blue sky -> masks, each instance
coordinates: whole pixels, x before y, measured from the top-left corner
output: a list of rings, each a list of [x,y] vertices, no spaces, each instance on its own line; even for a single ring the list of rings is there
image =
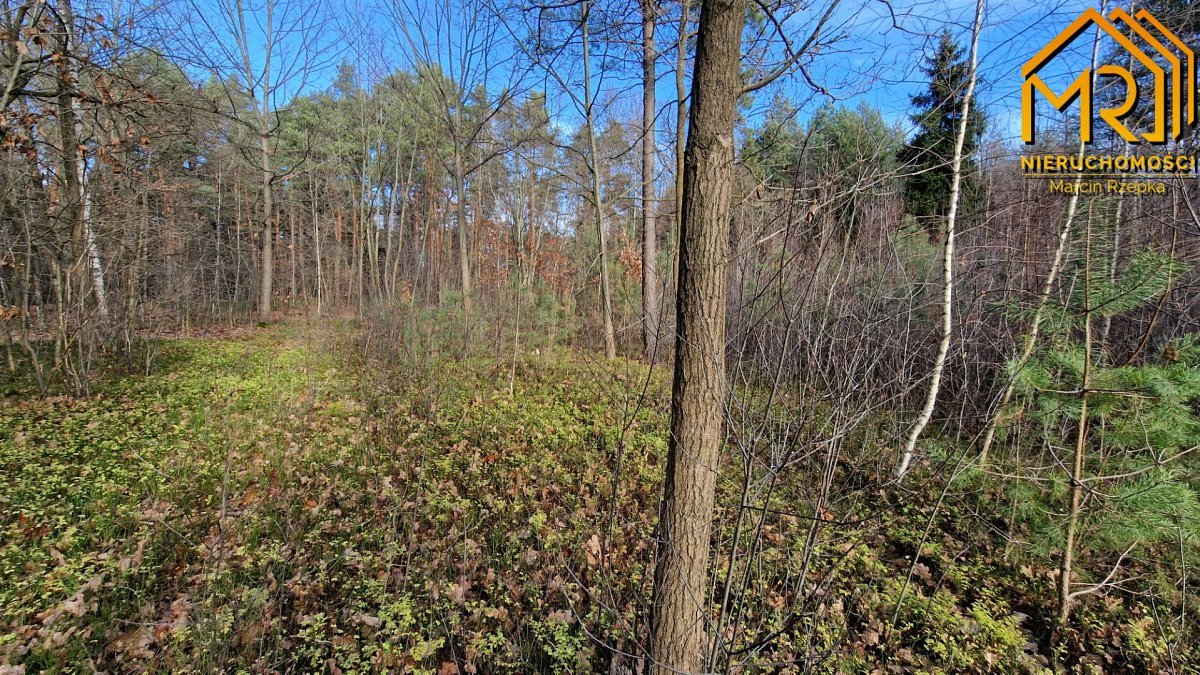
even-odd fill
[[[911,96],[927,84],[920,68],[923,56],[933,48],[943,30],[949,30],[967,48],[976,5],[975,0],[932,2],[928,0],[843,0],[826,31],[831,43],[814,57],[809,71],[815,81],[830,92],[834,103],[854,107],[862,101],[881,111],[886,120],[910,132]],[[1020,139],[1020,66],[1092,4],[1081,0],[1068,0],[999,2],[988,0],[980,44],[980,79],[976,96],[988,117],[990,134],[1013,143]],[[752,120],[763,111],[778,91],[800,104],[798,115],[801,123],[829,98],[817,93],[801,78],[794,75],[759,93],[747,115]],[[1050,86],[1058,86],[1056,74],[1078,75],[1077,69],[1087,64],[1091,41],[1089,32],[1042,73]],[[641,114],[637,79],[610,81],[615,87],[627,89],[613,110],[628,115]],[[675,100],[674,77],[668,62],[660,66],[659,105]],[[811,18],[823,5],[814,5],[818,8],[787,25],[792,41],[802,40],[811,30]],[[673,127],[674,112],[669,110],[663,115],[665,127]],[[675,30],[662,29],[670,40]],[[573,117],[568,109],[563,111],[566,121]]]
[[[839,90],[848,106],[863,101],[880,110],[886,119],[909,129],[910,97],[925,86],[925,76],[920,70],[922,56],[932,50],[942,30],[949,30],[967,48],[976,4],[973,0],[953,0],[945,3],[916,2],[892,3],[891,13],[883,2],[868,2],[843,23],[844,50],[818,61],[825,82],[844,85]],[[988,117],[990,132],[1006,140],[1015,141],[1019,136],[1021,76],[1019,67],[1091,4],[1075,0],[1057,0],[1049,3],[1021,0],[1007,3],[988,2],[980,39],[977,99]],[[1065,68],[1086,64],[1091,41],[1082,35],[1074,49],[1066,51],[1061,59]]]
[[[945,29],[967,45],[976,0],[893,0],[843,0],[826,31],[830,43],[813,59],[809,72],[814,79],[833,94],[835,101],[851,107],[864,102],[880,110],[887,120],[909,129],[910,97],[925,84],[919,64]],[[1021,65],[1092,3],[1079,0],[989,2],[980,44],[980,81],[976,96],[988,116],[990,134],[1015,142],[1019,133]],[[428,21],[436,15],[437,0],[333,0],[332,15],[342,33],[360,39],[357,58],[347,49],[346,58],[358,61],[360,70],[380,73],[407,65],[405,38],[397,27],[399,20]],[[609,102],[605,110],[618,118],[635,119],[640,113],[639,74],[633,66],[622,72],[597,66],[605,82],[599,99]],[[797,76],[759,92],[748,115],[753,119],[779,90],[802,105],[798,115],[802,121],[826,101]],[[580,117],[570,98],[555,90],[554,81],[534,70],[526,86],[548,89],[559,127],[566,129],[576,125]],[[660,67],[659,100],[660,108],[674,100],[673,55],[667,55]],[[801,40],[811,29],[812,18],[826,6],[820,2],[785,26],[793,40]],[[327,89],[334,76],[336,60],[304,82],[306,91]],[[595,44],[592,51],[598,62],[607,53],[620,60],[636,56],[627,45]],[[1080,38],[1078,48],[1060,58],[1068,71],[1085,62],[1091,40]],[[513,45],[505,29],[499,29],[500,41],[491,58],[502,62],[513,55]],[[494,88],[508,79],[500,67],[487,77]],[[667,109],[661,118],[664,131],[673,129],[674,112]],[[195,0],[201,9],[219,6],[224,0]],[[660,40],[672,40],[674,27],[660,28]],[[247,9],[261,9],[265,0],[247,0]],[[294,7],[315,0],[276,0]],[[519,19],[513,19],[513,27],[520,33]],[[252,37],[252,46],[261,46],[261,40]]]
[[[864,102],[880,110],[886,120],[910,131],[911,96],[925,86],[925,77],[920,68],[923,56],[934,47],[942,30],[949,30],[967,48],[976,5],[975,0],[932,2],[928,0],[843,0],[826,31],[831,38],[829,45],[813,59],[809,74],[832,95],[835,103],[852,107]],[[1020,136],[1020,66],[1092,4],[1083,0],[1068,0],[999,2],[988,0],[980,43],[980,79],[976,96],[988,117],[990,134],[1014,143]],[[829,98],[815,93],[802,78],[793,76],[757,94],[754,107],[747,113],[752,120],[767,106],[775,92],[781,92],[801,105],[798,117],[802,122]],[[1051,86],[1058,86],[1055,75],[1070,72],[1073,77],[1087,63],[1091,42],[1089,32],[1042,73]],[[617,88],[628,88],[614,108],[618,113],[637,114],[641,107],[636,80],[609,81]],[[659,105],[675,100],[674,77],[669,64],[660,65]],[[789,25],[791,40],[801,40],[810,33],[812,11]],[[665,126],[673,126],[674,113],[667,110]],[[670,40],[674,29],[662,29]],[[570,110],[564,110],[564,119],[571,119]]]

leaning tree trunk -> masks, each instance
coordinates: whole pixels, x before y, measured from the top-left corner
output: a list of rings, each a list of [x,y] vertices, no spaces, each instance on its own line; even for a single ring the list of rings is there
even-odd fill
[[[1016,389],[1016,374],[1025,368],[1032,356],[1040,335],[1040,331],[1047,314],[1055,283],[1062,270],[1075,218],[1078,210],[1080,187],[1085,177],[1080,173],[1075,176],[1063,223],[1059,231],[1054,257],[1040,292],[1037,305],[1024,340],[1022,348],[1010,369],[1013,374],[1008,378],[999,401],[986,426],[977,462],[980,467],[986,466],[998,427],[1002,422],[1002,417],[1012,400]],[[1096,66],[1099,55],[1100,32],[1097,32],[1092,44],[1091,69],[1094,87]],[[1076,155],[1082,160],[1088,146],[1081,139]]]
[[[741,38],[746,6],[745,0],[704,0],[701,9],[683,187],[679,281],[676,308],[676,333],[671,432],[660,517],[653,603],[651,655],[653,673],[699,673],[705,648],[706,583],[718,458],[723,438],[723,409],[725,394],[725,336],[728,247],[733,165],[733,129],[737,100],[743,84],[740,70]]]
[[[902,479],[910,467],[917,441],[932,417],[939,393],[951,341],[953,325],[954,258],[958,216],[962,187],[962,163],[966,138],[968,131],[972,99],[976,81],[978,43],[984,9],[984,0],[977,1],[968,65],[969,71],[966,89],[963,95],[952,163],[952,177],[949,210],[947,215],[943,262],[943,287],[941,335],[925,403],[921,412],[909,432],[901,459],[896,470],[897,480]]]

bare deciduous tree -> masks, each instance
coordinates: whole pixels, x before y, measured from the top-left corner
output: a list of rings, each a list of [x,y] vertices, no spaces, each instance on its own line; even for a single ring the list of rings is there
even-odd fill
[[[718,460],[723,438],[725,383],[725,335],[729,218],[732,199],[734,146],[733,127],[738,97],[743,85],[740,68],[741,36],[746,7],[743,0],[704,0],[701,6],[684,177],[680,259],[676,315],[675,356],[671,430],[658,535],[651,644],[652,673],[700,672],[706,648],[707,571]]]
[[[656,264],[657,249],[655,169],[656,143],[656,111],[655,98],[657,54],[654,41],[657,8],[655,0],[642,0],[642,30],[643,42],[642,65],[643,106],[642,111],[642,251],[642,315],[644,356],[647,361],[654,362],[657,356],[660,327],[660,302]]]
[[[327,30],[330,15],[321,0],[261,0],[261,4],[251,4],[245,0],[217,0],[211,8],[186,0],[180,1],[174,24],[165,28],[177,30],[185,37],[186,58],[210,71],[221,85],[235,119],[254,135],[255,147],[240,148],[242,158],[258,172],[260,192],[260,248],[257,316],[259,324],[273,323],[275,245],[278,230],[275,185],[280,176],[297,168],[276,166],[277,134],[285,101],[306,88],[309,78],[329,65],[337,50],[331,34]]]

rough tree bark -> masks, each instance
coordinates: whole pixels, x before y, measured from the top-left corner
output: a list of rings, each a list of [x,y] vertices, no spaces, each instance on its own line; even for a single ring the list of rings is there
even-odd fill
[[[733,164],[733,129],[737,99],[743,85],[740,68],[741,39],[746,7],[745,0],[704,0],[701,7],[683,185],[679,282],[676,307],[676,332],[671,431],[659,526],[650,652],[653,673],[699,673],[705,646],[706,581],[718,457],[723,438],[727,264]]]

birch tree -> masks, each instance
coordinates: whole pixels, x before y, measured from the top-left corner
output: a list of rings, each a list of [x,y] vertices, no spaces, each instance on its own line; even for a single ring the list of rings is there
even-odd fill
[[[86,142],[79,88],[81,80],[77,64],[83,54],[77,35],[73,8],[69,0],[62,0],[57,8],[62,31],[59,37],[62,57],[58,62],[60,87],[57,100],[62,150],[62,170],[68,208],[72,215],[71,239],[75,257],[70,263],[70,269],[79,271],[81,289],[90,284],[99,318],[103,320],[108,318],[109,313],[103,266],[93,220],[92,196],[89,187],[89,150]]]
[[[1058,233],[1054,257],[1040,291],[1034,312],[1020,350],[1011,370],[1018,374],[1028,363],[1036,348],[1054,289],[1062,269],[1079,206],[1080,186],[1084,180],[1083,174],[1077,174],[1074,178],[1063,221]],[[1010,405],[1016,392],[1014,377],[1008,377],[999,401],[985,428],[977,465],[982,466],[987,464],[998,426],[1002,423],[1002,416]],[[1097,28],[1092,47],[1090,72],[1094,73],[1099,56],[1100,29]],[[1081,138],[1075,154],[1081,161],[1088,148]],[[1106,6],[1102,2],[1101,12]]]
[[[897,479],[902,479],[910,467],[917,441],[931,419],[938,397],[952,337],[953,321],[955,242],[963,180],[963,156],[971,119],[971,106],[977,78],[978,46],[986,0],[978,0],[975,10],[968,61],[968,75],[959,118],[959,123],[951,165],[951,183],[949,209],[946,220],[942,261],[943,281],[941,311],[942,315],[940,341],[931,374],[929,387],[923,408],[908,433],[902,455],[896,470]]]

